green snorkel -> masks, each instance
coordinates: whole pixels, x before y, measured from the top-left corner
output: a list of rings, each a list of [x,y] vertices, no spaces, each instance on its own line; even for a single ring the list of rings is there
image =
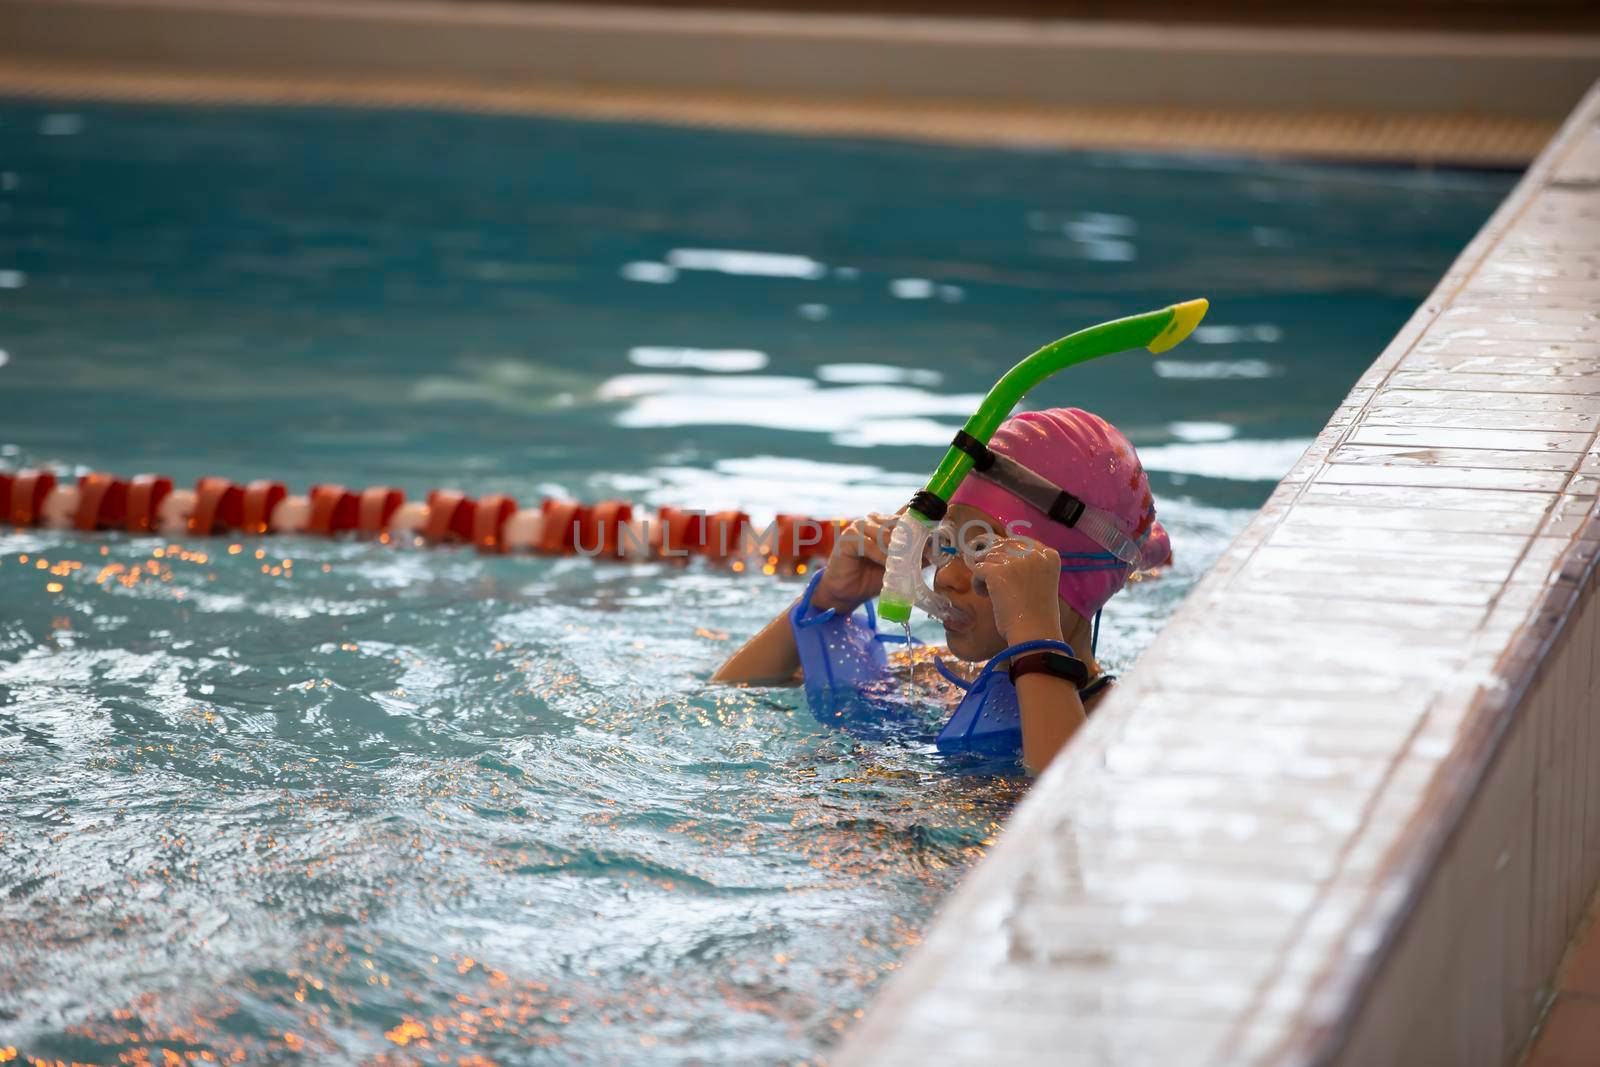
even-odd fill
[[[965,434],[985,446],[1000,425],[1027,393],[1045,379],[1067,367],[1141,346],[1153,353],[1166,352],[1187,338],[1208,311],[1208,300],[1196,299],[1153,311],[1092,326],[1046,345],[1011,368],[992,388],[963,428]],[[911,520],[897,523],[888,549],[885,578],[876,613],[884,619],[900,623],[908,622],[912,607],[933,597],[922,581],[922,552],[933,525],[943,517],[949,501],[974,464],[973,456],[953,444],[924,488],[912,497],[905,518]]]

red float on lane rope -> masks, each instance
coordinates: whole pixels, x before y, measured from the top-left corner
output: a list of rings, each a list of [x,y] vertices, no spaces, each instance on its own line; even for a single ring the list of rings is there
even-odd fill
[[[543,519],[540,541],[536,549],[543,554],[556,555],[567,555],[575,551],[577,533],[582,520],[581,512],[585,509],[575,502],[546,499],[541,504]]]
[[[625,548],[622,533],[623,528],[632,518],[632,504],[623,501],[609,500],[579,511],[573,549],[584,554],[608,558],[618,558],[625,554]]]
[[[705,555],[712,559],[729,560],[745,554],[751,547],[746,536],[746,530],[749,525],[749,516],[743,512],[730,510],[716,513],[707,517],[705,521],[705,531],[702,549]]]
[[[502,533],[505,523],[517,509],[516,500],[504,494],[490,494],[478,499],[474,507],[471,539],[478,551],[486,553],[501,553],[505,551]]]
[[[188,524],[191,532],[202,536],[221,531],[240,528],[243,520],[243,504],[244,490],[227,479],[216,477],[203,477],[196,482],[196,502]]]
[[[385,486],[373,486],[364,490],[359,496],[357,529],[362,537],[377,538],[384,533],[394,513],[404,502],[404,493],[399,490]]]
[[[129,484],[111,474],[95,472],[81,476],[77,482],[79,498],[73,524],[79,531],[91,531],[102,528],[122,526],[126,519]]]
[[[174,490],[173,480],[164,476],[149,474],[140,474],[131,479],[127,489],[125,527],[131,533],[148,533],[154,530],[162,501]]]
[[[831,555],[837,541],[838,535],[842,527],[841,520],[817,520],[821,527],[821,541],[812,549],[807,552],[807,558],[826,558]]]
[[[14,526],[31,526],[38,520],[45,499],[57,483],[56,475],[47,471],[23,470],[13,476],[9,494],[8,519]]]
[[[651,535],[651,543],[655,554],[667,558],[684,558],[703,549],[705,544],[705,513],[670,507],[663,507],[658,510],[657,524]]]
[[[264,534],[269,532],[273,511],[287,495],[287,488],[283,483],[269,480],[256,480],[249,483],[243,492],[240,529],[249,534]]]
[[[356,495],[341,485],[331,484],[318,484],[311,487],[308,494],[310,512],[306,527],[308,533],[329,536],[355,529],[359,520],[359,501]]]
[[[780,564],[789,565],[801,559],[820,536],[816,521],[805,516],[779,513],[774,519],[771,541],[761,546],[763,552]]]
[[[456,490],[432,490],[428,496],[429,517],[422,534],[426,539],[437,543],[449,541],[472,541],[474,532],[475,503]]]

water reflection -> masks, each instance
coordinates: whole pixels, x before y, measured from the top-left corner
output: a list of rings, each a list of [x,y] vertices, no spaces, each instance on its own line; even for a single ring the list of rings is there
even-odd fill
[[[1234,344],[1251,342],[1268,343],[1276,343],[1282,340],[1283,334],[1281,329],[1273,324],[1265,323],[1245,326],[1214,324],[1203,324],[1196,328],[1192,336],[1193,341],[1200,344]]]
[[[823,277],[827,272],[826,266],[806,256],[781,253],[699,248],[674,248],[666,256],[666,263],[677,270],[708,271],[734,275],[813,280]]]
[[[1284,367],[1261,360],[1184,360],[1163,359],[1153,362],[1154,373],[1161,378],[1195,380],[1243,379],[1261,379],[1281,376],[1284,372]]]
[[[1149,472],[1192,475],[1225,480],[1275,483],[1282,478],[1310,445],[1312,438],[1308,437],[1283,440],[1238,440],[1195,442],[1141,447],[1138,454]]]
[[[939,371],[926,368],[908,368],[866,363],[854,364],[839,363],[835,364],[824,364],[816,368],[816,376],[821,381],[833,384],[871,384],[908,383],[920,385],[936,386],[942,383],[944,377]]]
[[[939,425],[916,417],[951,416],[938,433],[945,444],[981,401],[982,394],[946,394],[907,385],[879,384],[825,387],[810,379],[767,375],[733,377],[654,374],[634,374],[614,376],[600,386],[595,395],[603,402],[619,402],[625,405],[613,418],[622,427],[742,426],[828,435],[834,444],[851,447],[880,443],[872,424],[888,419],[899,425]],[[908,443],[929,444],[922,433]]]
[[[694,369],[723,373],[737,373],[764,369],[770,361],[766,353],[747,349],[723,349],[719,350],[682,347],[638,346],[629,349],[628,361],[640,367]]]
[[[663,263],[648,261],[635,261],[624,264],[618,273],[626,280],[653,284],[667,284],[676,280],[677,272],[675,268]]]

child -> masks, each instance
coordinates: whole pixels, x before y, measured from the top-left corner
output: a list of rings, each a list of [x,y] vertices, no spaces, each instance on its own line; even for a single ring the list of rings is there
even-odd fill
[[[1004,461],[975,467],[954,493],[927,562],[936,568],[933,590],[949,601],[944,620],[946,644],[952,655],[971,662],[990,660],[940,736],[940,748],[965,747],[945,740],[981,727],[993,743],[1019,753],[1029,771],[1040,772],[1073,734],[1110,682],[1093,659],[1091,620],[1134,571],[1168,563],[1171,543],[1156,517],[1147,477],[1128,439],[1104,420],[1081,409],[1053,409],[1012,415],[994,434],[987,449]],[[803,662],[796,629],[820,622],[857,627],[851,614],[880,593],[892,516],[870,515],[853,523],[800,600],[742,646],[715,674],[713,681],[759,685],[793,684]],[[808,698],[822,718],[813,690],[818,680],[807,677]],[[881,651],[873,669],[884,670]],[[828,663],[829,685],[837,684]]]

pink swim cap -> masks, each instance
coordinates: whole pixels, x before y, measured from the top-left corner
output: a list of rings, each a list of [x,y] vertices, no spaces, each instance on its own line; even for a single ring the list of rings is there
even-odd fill
[[[1117,519],[1121,528],[1141,546],[1142,568],[1161,566],[1172,559],[1169,535],[1157,520],[1148,478],[1127,437],[1099,416],[1073,407],[1015,413],[1000,426],[988,444],[991,449],[1010,458]],[[1125,584],[1131,570],[1081,531],[1061,525],[1007,490],[972,473],[962,483],[949,503],[973,506],[1005,524],[1019,523],[1019,532],[1059,551],[1064,566],[1058,594],[1083,617],[1090,618]]]

